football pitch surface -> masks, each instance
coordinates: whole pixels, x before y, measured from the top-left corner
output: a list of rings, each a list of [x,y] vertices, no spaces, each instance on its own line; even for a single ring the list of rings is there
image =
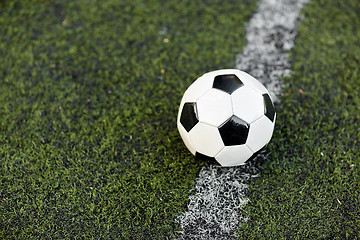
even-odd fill
[[[245,27],[256,9],[256,1],[209,0],[204,3],[188,1],[101,1],[82,0],[78,1],[0,1],[0,239],[49,238],[160,239],[185,237],[176,219],[186,210],[200,169],[208,164],[193,157],[183,144],[176,128],[177,109],[183,93],[194,80],[205,72],[223,68],[234,68],[236,59],[245,45]],[[360,27],[360,0],[310,0],[303,9],[294,48],[290,52],[292,76],[283,78],[284,87],[277,106],[277,119],[273,137],[262,156],[254,162],[259,172],[259,177],[249,179],[246,194],[248,201],[239,211],[248,221],[239,221],[235,239],[360,239]]]

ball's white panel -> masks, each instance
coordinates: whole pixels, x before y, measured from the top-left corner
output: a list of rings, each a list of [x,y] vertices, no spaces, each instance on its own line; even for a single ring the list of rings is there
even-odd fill
[[[247,86],[243,86],[235,91],[231,96],[232,100],[233,110],[234,114],[248,123],[251,123],[259,118],[264,115],[264,103],[262,95],[258,92],[254,90],[254,89]]]
[[[256,152],[265,146],[270,140],[271,139],[274,128],[274,123],[269,120],[266,116],[262,117],[256,121],[250,124],[250,128],[248,138],[246,144],[253,152]]]
[[[205,93],[211,89],[212,89],[213,81],[213,79],[202,76],[201,76],[191,84],[185,92],[183,96],[182,102],[194,102]]]
[[[212,89],[198,99],[197,103],[197,107],[199,119],[200,122],[206,123],[213,126],[218,127],[230,117],[233,115],[232,104],[230,95],[222,91],[216,89]]]
[[[181,100],[181,101],[178,114],[178,121],[180,121],[180,117],[181,113],[183,107],[186,102],[194,102],[205,93],[211,89],[212,89],[213,82],[214,79],[209,78],[202,76],[201,76],[192,83],[185,92]]]
[[[213,79],[204,77],[200,77],[191,84],[185,92],[182,98],[179,109],[178,114],[178,121],[179,121],[183,106],[184,106],[185,102],[194,102],[205,93],[211,89],[213,84]]]
[[[196,151],[194,147],[192,146],[189,136],[188,132],[187,132],[180,122],[177,122],[178,131],[179,131],[181,138],[182,138],[185,145],[194,156],[196,152]]]
[[[234,74],[236,74],[239,78],[244,84],[244,85],[249,86],[256,90],[261,94],[268,93],[268,90],[264,87],[262,83],[260,83],[257,79],[245,72],[238,70],[234,70]]]
[[[225,146],[215,157],[216,160],[223,166],[229,167],[232,166],[243,165],[253,154],[253,152],[245,145],[238,145],[236,146]]]
[[[214,157],[224,146],[222,139],[217,128],[204,123],[199,122],[199,123],[195,125],[195,126],[189,133],[189,138],[196,151],[202,154],[206,155],[210,157]]]

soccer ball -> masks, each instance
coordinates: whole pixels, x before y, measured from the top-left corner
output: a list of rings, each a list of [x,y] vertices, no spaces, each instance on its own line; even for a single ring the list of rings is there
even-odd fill
[[[234,69],[225,69],[207,73],[197,79],[185,92],[182,98],[178,114],[177,125],[179,132],[186,146],[193,155],[199,155],[214,159],[222,166],[231,166],[242,165],[264,147],[271,139],[275,123],[276,114],[272,100],[266,88],[252,76],[242,71]]]

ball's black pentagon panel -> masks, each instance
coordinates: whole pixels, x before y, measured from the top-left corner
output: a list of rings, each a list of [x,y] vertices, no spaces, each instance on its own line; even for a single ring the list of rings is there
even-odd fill
[[[275,114],[275,109],[272,101],[269,95],[267,94],[263,94],[264,102],[264,113],[273,123]]]
[[[218,163],[214,157],[210,157],[206,155],[202,154],[198,152],[196,152],[195,157],[199,159],[203,160],[211,164],[217,165],[220,166],[219,161]]]
[[[215,88],[223,91],[229,93],[227,94],[232,94],[235,90],[242,86],[243,86],[243,84],[239,78],[234,74],[228,74],[224,75],[219,75],[215,77],[213,84],[213,88]]]
[[[192,102],[188,102],[184,104],[181,114],[180,118],[180,122],[188,133],[199,121],[198,118],[196,103]]]
[[[249,131],[249,127],[250,127],[248,123],[234,115],[226,121],[223,125],[219,127],[219,131],[223,141],[226,146],[239,145],[244,144],[246,143]]]

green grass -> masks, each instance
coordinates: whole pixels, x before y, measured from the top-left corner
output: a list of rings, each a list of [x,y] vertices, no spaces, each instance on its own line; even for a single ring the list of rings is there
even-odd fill
[[[203,3],[191,1],[164,1],[114,0],[40,1],[0,1],[0,238],[41,239],[56,238],[106,238],[163,238],[173,236],[178,228],[174,222],[175,217],[186,209],[189,191],[200,168],[203,163],[194,159],[184,146],[176,128],[176,115],[182,94],[192,81],[205,72],[216,69],[233,67],[235,54],[241,51],[244,41],[244,23],[248,20],[256,6],[255,1],[210,0]]]
[[[285,81],[288,86],[285,90],[285,94],[277,108],[278,113],[276,129],[272,141],[268,147],[270,153],[268,158],[258,164],[262,172],[261,176],[251,182],[249,196],[250,202],[245,209],[249,215],[251,221],[241,224],[239,234],[240,239],[360,239],[360,113],[360,1],[356,0],[333,1],[313,0],[303,9],[305,20],[301,23],[294,49],[291,53],[293,64],[294,75]]]

